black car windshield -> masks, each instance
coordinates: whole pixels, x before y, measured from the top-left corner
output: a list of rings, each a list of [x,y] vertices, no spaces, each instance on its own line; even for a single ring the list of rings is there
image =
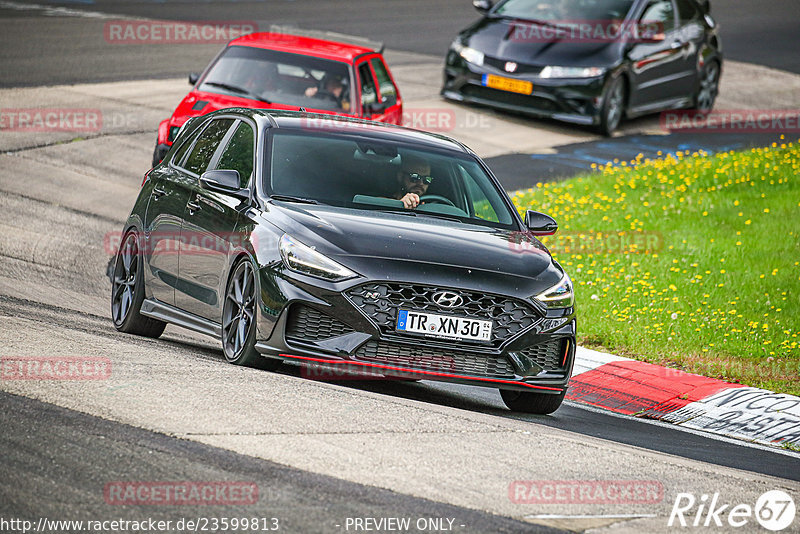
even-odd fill
[[[352,109],[349,70],[346,63],[295,54],[249,47],[233,46],[227,48],[202,81],[198,90],[226,94],[274,103],[329,111],[348,112]]]
[[[607,21],[624,19],[633,4],[633,0],[507,0],[497,5],[492,11],[493,15],[510,18],[545,21],[553,23],[592,20]]]
[[[278,201],[324,204],[354,209],[389,211],[422,217],[433,217],[492,227],[515,229],[515,219],[503,196],[477,161],[472,156],[428,151],[418,147],[362,136],[281,131],[273,131],[271,146],[271,169],[264,189]],[[405,209],[400,198],[408,193],[418,194],[422,203],[415,209]]]

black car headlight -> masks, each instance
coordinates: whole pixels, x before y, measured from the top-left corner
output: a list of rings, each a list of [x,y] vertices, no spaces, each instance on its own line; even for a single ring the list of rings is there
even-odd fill
[[[465,46],[458,41],[454,41],[451,46],[451,49],[459,55],[465,60],[470,63],[481,66],[484,62],[484,54],[478,50]]]
[[[331,281],[339,281],[355,277],[358,274],[320,253],[313,248],[299,242],[285,233],[281,238],[279,244],[280,252],[285,265],[291,270],[303,274]]]
[[[549,309],[566,308],[574,306],[575,301],[572,281],[565,272],[563,277],[557,284],[534,296],[533,298],[543,304]]]
[[[554,78],[584,78],[597,77],[603,75],[606,69],[599,67],[574,67],[552,66],[547,66],[542,69],[538,77],[551,79]]]

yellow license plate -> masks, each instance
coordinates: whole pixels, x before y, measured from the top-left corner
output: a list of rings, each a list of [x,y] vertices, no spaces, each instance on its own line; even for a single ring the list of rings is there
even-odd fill
[[[488,74],[484,74],[482,80],[482,84],[487,87],[512,92],[529,95],[533,90],[533,85],[530,81],[519,80]]]

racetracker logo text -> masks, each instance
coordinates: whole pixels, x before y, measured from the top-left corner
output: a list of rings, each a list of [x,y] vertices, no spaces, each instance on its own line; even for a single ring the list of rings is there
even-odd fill
[[[249,505],[257,503],[259,492],[257,484],[253,482],[231,481],[219,481],[201,482],[185,481],[163,482],[129,481],[117,481],[107,483],[104,488],[104,498],[106,503],[110,505]]]
[[[253,21],[204,21],[184,22],[162,21],[123,21],[109,21],[104,26],[104,39],[111,44],[199,44],[223,44],[233,39],[258,31],[258,25]]]

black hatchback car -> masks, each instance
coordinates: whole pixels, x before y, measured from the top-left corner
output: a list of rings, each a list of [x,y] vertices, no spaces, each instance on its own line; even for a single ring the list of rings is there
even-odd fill
[[[561,405],[574,362],[576,324],[571,279],[535,236],[556,232],[556,221],[543,214],[528,210],[524,222],[485,164],[462,144],[445,137],[379,123],[295,112],[238,109],[225,109],[187,122],[163,161],[149,172],[126,224],[112,272],[112,318],[119,331],[158,338],[167,322],[220,338],[226,359],[234,364],[275,368],[281,362],[408,379],[432,379],[498,388],[510,409],[549,414]],[[408,208],[402,199],[416,195],[415,207]]]
[[[607,136],[617,128],[621,120],[668,109],[691,108],[704,112],[712,110],[717,95],[722,65],[722,51],[717,25],[710,15],[709,1],[683,0],[504,0],[493,6],[489,0],[476,0],[472,3],[485,16],[459,34],[447,53],[442,94],[447,99],[486,105],[506,110],[598,127]]]

